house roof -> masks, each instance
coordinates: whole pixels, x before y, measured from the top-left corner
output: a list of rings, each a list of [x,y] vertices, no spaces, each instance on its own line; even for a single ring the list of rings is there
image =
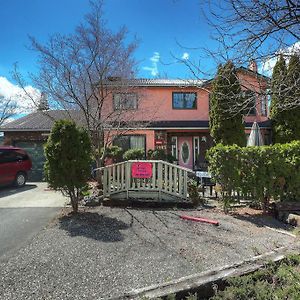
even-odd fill
[[[78,124],[82,126],[85,124],[84,119],[80,111],[76,111],[56,110],[50,110],[48,111],[37,111],[20,118],[1,126],[0,131],[50,131],[54,124],[55,120],[67,119],[74,120]]]
[[[40,111],[34,112],[23,117],[6,124],[1,127],[0,130],[5,132],[10,131],[42,131],[49,132],[53,126],[56,120],[67,119],[73,120],[79,125],[84,126],[85,124],[84,118],[80,111],[51,110],[47,111]],[[160,121],[144,122],[146,128],[161,129],[176,129],[180,128],[193,129],[209,129],[209,120],[171,120],[169,121]],[[271,119],[263,122],[258,122],[259,128],[271,128]],[[246,122],[244,126],[251,129],[253,122]],[[123,128],[127,128],[125,123]],[[138,122],[135,126],[138,126]]]
[[[107,81],[108,86],[109,85],[119,86],[121,81],[125,86],[126,85],[140,87],[201,87],[206,81],[207,80],[195,79],[155,79],[141,78],[125,80],[120,78],[114,78]]]
[[[120,77],[109,77],[105,84],[112,86],[120,86],[123,84],[124,86],[141,87],[198,87],[200,88],[210,84],[214,78],[208,79],[160,79],[162,78],[157,79],[143,78],[123,79]],[[267,82],[270,78],[257,72],[255,72],[248,68],[242,66],[237,68],[237,72],[238,71],[244,72],[252,76],[257,76],[266,80]]]
[[[182,121],[180,120],[178,121],[154,121],[147,125],[148,128],[160,129],[176,129],[180,128],[185,129],[183,128],[190,129],[209,129],[209,121],[207,120],[186,120]],[[266,121],[256,123],[258,124],[260,128],[264,128],[267,129],[271,128],[271,119]],[[245,122],[244,124],[247,129],[252,127],[253,123],[254,122]]]
[[[241,66],[242,67],[238,67],[237,70],[239,72],[243,72],[251,76],[258,77],[268,82],[271,80],[270,78],[262,74],[253,71],[248,68]],[[214,78],[210,78],[212,79],[205,80],[203,83],[203,87],[211,85],[213,82]]]
[[[248,68],[242,66],[240,67],[236,70],[244,72],[250,74],[248,75],[256,76],[260,77],[266,80],[266,81],[270,81],[270,77],[264,75],[260,73],[254,71]]]

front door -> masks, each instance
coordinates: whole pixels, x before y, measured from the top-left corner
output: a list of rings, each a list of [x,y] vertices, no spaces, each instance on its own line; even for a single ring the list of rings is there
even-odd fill
[[[178,161],[180,166],[185,167],[191,169],[193,169],[193,137],[191,136],[184,136],[182,137],[178,137]]]

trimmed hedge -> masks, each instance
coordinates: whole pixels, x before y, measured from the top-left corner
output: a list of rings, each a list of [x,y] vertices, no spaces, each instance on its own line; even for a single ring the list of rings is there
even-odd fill
[[[145,153],[144,149],[140,148],[133,148],[135,149],[130,149],[126,151],[123,155],[123,159],[126,160],[141,160],[145,159]]]
[[[219,144],[212,148],[207,153],[207,158],[209,162],[209,170],[212,174],[215,181],[221,185],[223,192],[230,197],[233,191],[240,192],[244,194],[252,194],[254,198],[264,203],[271,198],[277,200],[300,201],[300,141],[295,141],[287,144],[276,144],[271,146],[249,147],[240,147],[236,145],[230,146],[226,146]]]
[[[113,160],[113,162],[121,162],[123,160],[123,156],[124,152],[122,148],[121,147],[112,145],[113,146],[106,147],[105,149],[105,153],[104,158],[106,159],[108,158]],[[103,154],[104,148],[101,148],[100,153],[100,157]]]
[[[174,163],[175,160],[176,162],[176,157],[172,156],[171,154],[167,154],[164,149],[149,149],[147,153],[147,158],[151,160],[161,160],[166,161],[170,163]]]

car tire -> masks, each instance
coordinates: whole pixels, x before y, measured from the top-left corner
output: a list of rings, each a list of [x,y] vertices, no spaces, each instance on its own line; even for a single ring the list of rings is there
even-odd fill
[[[15,179],[14,185],[17,187],[21,187],[25,185],[27,178],[26,173],[24,172],[18,172]]]

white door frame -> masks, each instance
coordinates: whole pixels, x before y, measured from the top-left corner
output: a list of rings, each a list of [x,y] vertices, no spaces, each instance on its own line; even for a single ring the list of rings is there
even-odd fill
[[[199,136],[193,136],[193,163],[195,167],[196,158],[200,153],[200,140]]]
[[[171,152],[174,157],[178,160],[178,137],[176,136],[172,136],[171,139]]]

